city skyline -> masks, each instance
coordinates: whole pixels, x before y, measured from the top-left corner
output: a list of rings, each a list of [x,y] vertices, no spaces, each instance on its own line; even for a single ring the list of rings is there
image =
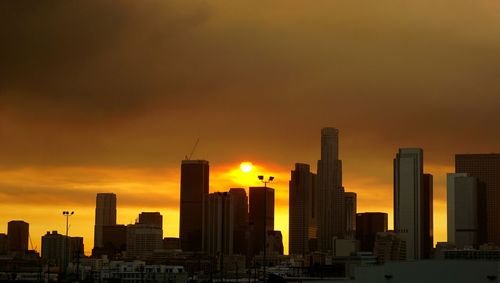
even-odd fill
[[[500,152],[500,134],[494,121],[500,121],[498,33],[500,4],[488,0],[395,2],[387,8],[374,0],[355,2],[319,0],[313,4],[305,1],[269,1],[265,4],[245,1],[152,1],[146,4],[126,0],[118,2],[89,0],[79,4],[32,2],[33,10],[18,1],[0,2],[0,34],[4,35],[0,69],[0,205],[5,211],[0,214],[0,233],[7,232],[7,221],[19,219],[29,223],[34,245],[40,249],[40,237],[53,230],[65,231],[65,221],[61,211],[72,211],[70,234],[84,236],[87,255],[92,247],[95,193],[107,192],[117,193],[118,223],[131,224],[143,210],[162,212],[165,236],[178,237],[180,161],[190,153],[196,140],[200,139],[192,158],[210,160],[210,192],[261,185],[255,176],[262,174],[276,176],[276,230],[282,230],[287,250],[288,184],[291,170],[296,162],[309,164],[316,173],[320,147],[317,137],[321,127],[332,126],[341,130],[340,147],[345,191],[358,193],[358,212],[380,211],[389,213],[389,227],[392,227],[392,159],[399,148],[418,147],[425,149],[425,169],[434,176],[434,241],[446,241],[446,173],[454,172],[454,154]],[[257,168],[250,174],[243,174],[239,168],[241,161],[252,161]]]

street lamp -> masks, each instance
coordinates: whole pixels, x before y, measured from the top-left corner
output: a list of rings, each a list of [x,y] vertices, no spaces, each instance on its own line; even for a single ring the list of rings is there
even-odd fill
[[[263,262],[264,270],[263,268],[264,283],[267,281],[266,278],[266,268],[267,264],[266,260],[267,240],[267,206],[268,208],[267,201],[267,184],[275,180],[273,176],[269,176],[267,180],[265,179],[263,175],[259,175],[258,178],[263,184],[264,182],[264,201],[265,205],[264,210],[264,243],[263,258]]]
[[[74,211],[63,211],[63,216],[67,217],[66,218],[66,230],[64,242],[64,258],[63,262],[64,266],[63,268],[64,272],[63,274],[64,276],[64,280],[67,281],[67,277],[66,279],[67,274],[67,270],[69,254],[68,237],[69,221],[69,217],[73,215],[74,213]]]

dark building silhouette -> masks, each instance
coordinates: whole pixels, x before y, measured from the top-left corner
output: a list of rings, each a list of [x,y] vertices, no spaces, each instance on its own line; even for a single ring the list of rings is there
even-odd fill
[[[153,225],[143,224],[137,223],[135,224],[127,225],[127,240],[126,244],[127,252],[127,257],[145,260],[151,259],[154,251],[159,250],[163,248],[163,232],[161,228],[157,226]]]
[[[429,244],[432,249],[432,181],[432,176],[427,174],[424,177],[423,168],[423,150],[419,148],[404,148],[400,149],[394,160],[394,224],[395,230],[406,243],[406,255],[408,260],[417,260],[429,257],[430,253]]]
[[[470,176],[478,178],[477,192],[478,196],[478,215],[479,223],[478,240],[479,244],[488,243],[492,243],[496,245],[500,245],[500,154],[457,154],[455,157],[455,169],[456,173],[466,173]]]
[[[103,226],[116,225],[116,195],[113,193],[98,193],[96,196],[95,222],[94,233],[94,248],[103,248],[103,233],[102,229]]]
[[[8,250],[8,239],[6,234],[0,233],[0,255],[3,255],[7,254]]]
[[[138,224],[143,224],[150,225],[158,227],[162,229],[163,225],[163,219],[162,215],[158,212],[143,212],[139,214]]]
[[[180,250],[180,242],[179,238],[169,237],[165,237],[163,240],[163,248],[166,250]]]
[[[321,131],[321,158],[318,162],[317,182],[318,186],[317,202],[318,210],[317,216],[318,238],[318,246],[319,250],[325,252],[332,251],[332,245],[334,237],[342,239],[345,235],[346,225],[344,191],[342,184],[342,164],[339,158],[339,138],[338,140],[339,131],[334,128],[323,128]]]
[[[102,226],[102,237],[103,247],[93,249],[92,255],[99,258],[103,255],[107,255],[111,259],[115,258],[117,255],[122,254],[125,250],[126,252],[127,228],[125,225],[109,225],[105,226]]]
[[[245,189],[241,188],[231,188],[229,192],[231,204],[233,211],[232,213],[233,217],[233,253],[235,254],[246,255],[248,250],[248,224],[249,220],[248,203],[248,198]]]
[[[379,264],[382,264],[388,261],[403,261],[407,259],[406,252],[406,242],[401,238],[400,233],[396,233],[393,231],[383,232],[377,233],[373,252],[376,257]]]
[[[291,170],[291,179],[289,183],[289,254],[294,255],[305,255],[311,251],[310,242],[317,238],[316,211],[316,175],[311,173],[309,164],[295,163],[295,170]]]
[[[278,255],[283,255],[284,252],[283,239],[281,231],[267,231],[267,237],[266,246],[267,250],[266,251],[267,255],[273,256]]]
[[[65,253],[68,258],[68,262],[74,261],[80,257],[80,258],[84,256],[84,246],[82,237],[67,237],[68,241],[66,243],[66,236],[58,233],[56,230],[51,232],[47,232],[46,235],[42,236],[41,243],[42,244],[41,251],[41,256],[43,260],[50,264],[54,264],[62,268],[62,264],[64,263]]]
[[[382,232],[386,232],[388,227],[388,214],[379,212],[368,212],[364,213],[358,213],[356,216],[356,237],[360,244],[360,252],[373,252],[375,242],[377,233]]]
[[[423,237],[422,258],[426,259],[430,258],[432,253],[433,247],[433,175],[429,174],[424,174],[423,183],[423,190],[421,203],[422,211],[422,229]]]
[[[251,239],[250,242],[251,246],[250,253],[251,257],[264,251],[265,238],[267,234],[267,231],[274,231],[274,189],[262,187],[250,187],[249,196],[249,218]]]
[[[181,166],[180,210],[180,231],[179,231],[181,247],[182,251],[200,252],[204,250],[203,246],[205,225],[207,213],[206,208],[206,202],[209,191],[209,165],[208,161],[202,160],[183,160]]]
[[[231,255],[233,251],[233,210],[230,199],[230,196],[228,192],[216,192],[208,195],[207,205],[208,209],[207,221],[205,226],[206,230],[204,234],[205,236],[205,251],[207,255],[214,256],[222,254],[226,255]]]
[[[8,222],[8,230],[7,235],[8,249],[9,253],[24,254],[28,251],[29,231],[29,224],[23,221],[16,220]]]
[[[348,239],[354,239],[355,237],[356,224],[357,202],[357,194],[353,192],[345,192],[344,197],[345,195],[345,204],[346,226],[346,232],[345,237]]]

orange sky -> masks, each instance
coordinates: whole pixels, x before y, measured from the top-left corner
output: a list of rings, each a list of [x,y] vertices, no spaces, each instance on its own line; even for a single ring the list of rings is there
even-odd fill
[[[30,222],[34,245],[40,249],[40,237],[47,230],[64,230],[63,210],[73,209],[71,235],[84,235],[87,252],[91,250],[96,192],[114,192],[118,195],[119,223],[131,224],[142,210],[160,211],[165,217],[165,236],[176,236],[178,232],[179,165],[197,138],[201,139],[193,158],[209,160],[211,165],[211,190],[227,190],[230,186],[250,186],[254,177],[240,179],[231,174],[242,160],[251,160],[265,173],[276,175],[277,226],[286,236],[287,196],[289,173],[295,162],[309,163],[313,169],[319,156],[320,128],[335,127],[340,130],[340,149],[346,190],[358,193],[359,211],[381,210],[392,213],[392,161],[399,147],[420,147],[424,149],[425,171],[434,175],[434,194],[435,240],[445,241],[445,173],[453,172],[454,154],[499,152],[500,90],[500,3],[491,0],[393,1],[389,4],[374,0],[347,1],[343,0],[185,1],[88,0],[51,2],[41,1],[0,1],[0,192],[0,232],[5,231],[8,220],[21,219]]]
[[[93,168],[74,168],[28,168],[0,171],[0,178],[16,189],[8,193],[0,193],[0,202],[4,208],[0,220],[4,225],[0,226],[0,232],[6,232],[6,222],[13,219],[21,219],[30,223],[30,229],[33,245],[40,251],[41,236],[47,231],[56,230],[64,234],[65,220],[62,214],[62,210],[75,210],[75,215],[71,217],[70,235],[84,237],[86,255],[90,253],[93,245],[93,232],[95,197],[96,192],[113,192],[117,194],[118,224],[132,224],[142,211],[160,211],[164,218],[164,236],[177,237],[179,218],[179,169],[161,169]],[[290,169],[271,164],[255,163],[252,172],[245,173],[240,170],[239,163],[231,164],[211,164],[211,177],[210,191],[224,191],[232,187],[260,186],[256,176],[260,174],[273,175],[276,181],[271,185],[276,191],[275,229],[281,230],[284,236],[285,251],[288,251],[288,183],[290,176]],[[389,213],[389,226],[392,227],[392,183],[380,184],[372,179],[346,173],[344,183],[347,190],[358,193],[358,212],[381,211]],[[435,241],[446,241],[446,207],[443,199],[444,181],[443,174],[453,168],[429,168],[436,174],[435,183],[436,198],[434,202],[435,215]],[[392,174],[392,167],[387,167],[387,175]]]

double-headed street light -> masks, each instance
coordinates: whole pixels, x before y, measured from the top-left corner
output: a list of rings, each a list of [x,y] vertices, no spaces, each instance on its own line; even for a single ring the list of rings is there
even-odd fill
[[[69,224],[69,217],[73,215],[74,215],[74,211],[63,211],[63,216],[67,217],[66,218],[66,230],[64,242],[64,258],[63,262],[64,266],[63,268],[64,272],[64,280],[67,281],[67,277],[66,279],[67,274],[67,270],[69,254],[68,236]]]
[[[267,180],[265,179],[263,175],[259,175],[258,178],[263,184],[264,182],[264,201],[265,205],[264,210],[264,238],[263,259],[263,265],[264,267],[263,272],[264,282],[266,282],[266,268],[267,264],[266,260],[267,240],[267,207],[268,209],[267,200],[267,184],[275,180],[273,176],[269,176]]]

